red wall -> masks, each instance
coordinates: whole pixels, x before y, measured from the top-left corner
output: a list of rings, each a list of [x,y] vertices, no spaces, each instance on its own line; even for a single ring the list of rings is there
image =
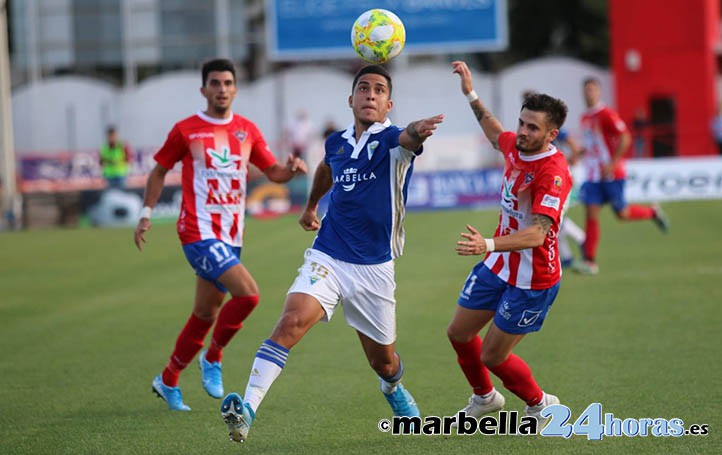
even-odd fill
[[[715,50],[718,40],[720,15],[719,0],[609,0],[611,64],[616,90],[616,105],[623,119],[630,125],[635,112],[642,105],[649,115],[649,98],[657,96],[669,96],[675,99],[676,114],[674,146],[678,155],[706,155],[718,153],[710,132],[710,123],[718,103],[716,88],[717,67]],[[629,68],[625,61],[625,57],[630,49],[636,50],[641,58],[639,69],[635,71]]]

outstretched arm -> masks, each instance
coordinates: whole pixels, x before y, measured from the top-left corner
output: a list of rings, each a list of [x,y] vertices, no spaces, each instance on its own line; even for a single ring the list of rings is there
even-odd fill
[[[399,135],[399,143],[406,149],[412,151],[417,151],[428,137],[432,135],[437,126],[436,125],[443,122],[444,117],[443,113],[435,116],[409,123],[406,129]]]
[[[143,200],[144,210],[141,215],[134,233],[134,241],[139,251],[142,251],[142,243],[145,243],[144,234],[151,228],[150,211],[146,212],[145,207],[154,208],[161,194],[164,184],[164,180],[168,170],[159,164],[156,165],[148,176]]]
[[[466,226],[469,233],[460,233],[465,240],[457,241],[456,250],[458,254],[463,256],[476,255],[483,255],[490,251],[516,251],[541,246],[552,224],[552,219],[546,215],[536,214],[532,215],[533,224],[512,234],[486,239],[471,225]]]
[[[306,163],[301,159],[292,155],[289,155],[286,162],[285,166],[276,163],[263,170],[264,173],[269,180],[278,183],[284,183],[290,180],[295,176],[301,174],[306,174],[307,170]]]
[[[316,170],[310,194],[304,211],[299,219],[299,224],[307,231],[314,231],[318,229],[320,225],[317,215],[317,208],[320,200],[329,190],[333,184],[331,168],[325,162],[321,162],[318,166]]]
[[[502,124],[488,111],[476,94],[473,88],[471,73],[465,62],[461,61],[452,62],[453,72],[459,75],[461,79],[461,86],[462,92],[469,100],[471,108],[479,124],[490,142],[495,149],[499,150],[498,137],[504,130]]]

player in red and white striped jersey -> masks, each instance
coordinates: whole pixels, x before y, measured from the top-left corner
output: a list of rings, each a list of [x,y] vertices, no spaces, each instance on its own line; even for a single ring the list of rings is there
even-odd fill
[[[186,258],[197,274],[194,308],[190,317],[177,339],[175,348],[165,369],[153,381],[153,390],[166,401],[171,410],[191,410],[183,401],[178,383],[180,373],[203,348],[205,337],[215,322],[210,347],[199,356],[203,386],[213,398],[223,397],[221,369],[222,350],[241,327],[243,321],[258,304],[258,286],[240,259],[243,235],[248,163],[254,164],[272,181],[281,183],[307,171],[303,160],[289,156],[285,164],[277,163],[258,128],[249,120],[232,112],[231,105],[237,91],[234,66],[230,60],[216,59],[203,65],[201,93],[207,101],[207,109],[177,123],[171,130],[165,143],[155,156],[157,164],[148,177],[144,199],[144,207],[133,238],[140,251],[151,225],[150,216],[163,188],[165,175],[179,161],[182,165],[182,203],[177,229]],[[223,305],[227,291],[232,297]]]
[[[484,238],[472,225],[467,225],[468,233],[464,233],[456,248],[458,255],[485,255],[485,259],[473,268],[462,288],[455,314],[447,330],[448,336],[457,354],[459,364],[473,390],[469,403],[462,411],[475,417],[502,409],[506,400],[493,386],[489,370],[501,379],[505,387],[526,403],[526,414],[541,420],[540,413],[545,406],[559,402],[557,397],[543,392],[533,377],[527,364],[511,351],[526,334],[539,330],[559,290],[561,273],[557,239],[563,211],[572,185],[571,176],[564,156],[552,143],[566,119],[567,107],[562,101],[543,94],[532,94],[523,101],[516,133],[505,131],[499,121],[487,110],[474,91],[470,70],[464,62],[453,62],[453,70],[461,77],[461,86],[482,129],[493,146],[503,153],[505,161],[499,223],[493,238]],[[478,332],[486,325],[490,325],[482,342]]]
[[[580,200],[585,204],[586,224],[586,235],[583,247],[585,260],[574,265],[574,269],[585,274],[594,275],[598,273],[596,258],[598,242],[600,237],[599,214],[602,205],[609,203],[618,219],[628,221],[652,220],[662,232],[668,232],[669,224],[665,214],[658,205],[647,206],[627,203],[624,195],[625,177],[624,160],[631,141],[631,136],[625,123],[615,111],[601,102],[601,84],[596,78],[588,78],[583,83],[584,96],[588,110],[581,116],[581,125],[584,136],[584,146],[581,152],[583,165],[585,170],[585,179],[580,192]]]

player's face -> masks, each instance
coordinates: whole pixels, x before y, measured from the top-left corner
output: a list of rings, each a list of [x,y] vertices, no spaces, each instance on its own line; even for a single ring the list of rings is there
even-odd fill
[[[230,71],[211,71],[208,75],[205,85],[201,88],[201,92],[207,101],[208,113],[218,115],[225,117],[230,110],[232,102],[237,92],[237,89],[233,75]]]
[[[367,127],[376,122],[384,122],[388,112],[392,109],[393,103],[390,99],[389,88],[386,78],[378,74],[364,74],[359,78],[352,94],[349,98],[349,104],[352,109],[355,120],[361,124]]]
[[[547,150],[550,142],[555,139],[558,134],[558,130],[549,126],[544,112],[533,111],[526,109],[522,109],[519,118],[516,145],[517,149],[526,153],[535,153]]]
[[[591,82],[584,84],[584,96],[587,107],[592,107],[596,105],[599,101],[601,97],[601,90],[598,84]]]

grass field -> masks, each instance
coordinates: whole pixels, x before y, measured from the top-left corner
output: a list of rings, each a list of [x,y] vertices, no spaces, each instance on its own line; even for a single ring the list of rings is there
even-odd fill
[[[131,229],[49,230],[0,234],[0,454],[51,453],[307,453],[523,453],[722,453],[722,365],[720,361],[722,318],[722,202],[667,203],[666,208],[673,222],[672,234],[663,237],[651,223],[621,224],[604,211],[599,259],[601,274],[594,278],[565,273],[560,294],[541,332],[527,337],[515,350],[529,362],[541,387],[559,396],[573,411],[573,418],[594,401],[619,418],[682,418],[686,424],[709,423],[709,436],[610,438],[597,442],[580,437],[562,438],[494,436],[394,436],[377,430],[378,419],[389,417],[389,408],[378,390],[378,381],[363,357],[358,339],[339,313],[331,323],[316,326],[290,354],[288,364],[261,407],[248,442],[240,447],[229,442],[219,414],[219,402],[204,394],[196,362],[180,377],[185,400],[194,410],[189,413],[172,413],[151,392],[150,381],[164,366],[175,339],[191,309],[194,281],[171,225],[153,227],[142,255],[133,248]],[[486,233],[493,231],[498,214],[491,212],[412,213],[407,218],[406,255],[397,261],[398,347],[408,369],[404,381],[426,415],[451,415],[465,404],[470,393],[445,334],[460,287],[475,259],[455,257],[452,247],[467,221]],[[278,318],[286,291],[313,236],[299,229],[293,216],[276,220],[248,222],[243,258],[261,287],[261,304],[226,350],[223,367],[226,391],[243,391],[255,351]],[[506,391],[507,410],[523,410],[523,403]],[[578,207],[571,216],[582,221]]]

